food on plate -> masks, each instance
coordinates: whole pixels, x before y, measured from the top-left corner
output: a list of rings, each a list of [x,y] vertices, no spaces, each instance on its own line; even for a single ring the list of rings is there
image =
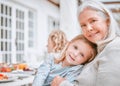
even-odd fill
[[[10,66],[6,63],[0,63],[0,72],[11,72],[12,71],[12,67],[8,67]]]
[[[4,74],[0,73],[0,80],[8,79],[8,76]]]
[[[24,71],[35,71],[29,67],[26,63],[22,63],[10,64],[9,65],[5,63],[0,63],[0,72],[12,72],[17,70],[18,72],[18,70],[23,72]]]
[[[11,72],[13,70],[9,67],[1,67],[0,70],[0,72]]]
[[[19,63],[21,64],[18,64],[18,68],[22,70],[24,70],[24,69],[28,68],[27,64],[23,63]]]
[[[28,65],[25,63],[16,63],[18,64],[13,64],[13,70],[23,70],[28,68]]]

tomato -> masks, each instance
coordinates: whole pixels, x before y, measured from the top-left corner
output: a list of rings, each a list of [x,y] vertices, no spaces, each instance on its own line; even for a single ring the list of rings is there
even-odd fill
[[[4,74],[0,74],[0,77],[4,76]]]
[[[1,70],[1,72],[11,72],[11,68],[7,67],[2,67]]]

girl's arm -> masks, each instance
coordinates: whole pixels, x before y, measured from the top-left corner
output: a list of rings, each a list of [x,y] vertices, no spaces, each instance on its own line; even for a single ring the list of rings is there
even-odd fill
[[[50,71],[51,64],[53,60],[52,61],[51,57],[47,57],[49,58],[46,58],[45,62],[41,65],[40,66],[38,69],[37,73],[34,79],[33,84],[32,86],[43,86],[44,82],[46,79]]]

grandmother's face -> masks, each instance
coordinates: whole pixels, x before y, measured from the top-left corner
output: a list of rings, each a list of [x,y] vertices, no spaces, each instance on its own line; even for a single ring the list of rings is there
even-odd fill
[[[98,12],[94,10],[92,10],[88,8],[89,9],[84,9],[84,11],[82,11],[79,17],[79,21],[84,35],[88,40],[94,43],[95,43],[101,40],[105,39],[106,35],[107,37],[108,31],[108,27],[109,23],[108,19],[104,18],[106,17],[100,16],[100,14],[98,14]]]

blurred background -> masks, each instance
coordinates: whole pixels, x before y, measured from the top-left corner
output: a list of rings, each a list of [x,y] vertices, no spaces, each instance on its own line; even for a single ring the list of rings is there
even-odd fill
[[[77,9],[80,4],[83,0],[0,0],[0,63],[22,63],[24,62],[32,66],[37,67],[38,67],[45,57],[47,51],[46,48],[49,33],[54,29],[60,29],[64,31],[66,33],[68,40],[71,40],[72,38],[80,33],[81,33],[77,19]],[[114,16],[120,25],[120,0],[97,0],[106,4],[106,5],[112,12]]]

